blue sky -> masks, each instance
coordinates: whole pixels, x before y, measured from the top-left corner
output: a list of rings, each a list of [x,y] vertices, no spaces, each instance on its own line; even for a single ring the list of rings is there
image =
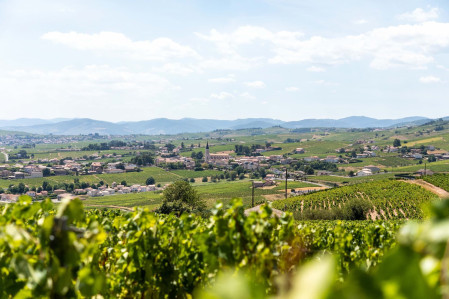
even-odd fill
[[[415,115],[438,117],[449,116],[449,5],[447,1],[301,1],[286,0],[246,1],[82,1],[50,1],[0,0],[0,83],[1,99],[0,120],[27,117],[53,118],[58,117],[85,117],[111,121],[129,121],[164,117],[177,119],[185,117],[226,119],[265,117],[287,120],[311,118],[340,118],[353,115],[363,115],[379,118],[396,118]]]

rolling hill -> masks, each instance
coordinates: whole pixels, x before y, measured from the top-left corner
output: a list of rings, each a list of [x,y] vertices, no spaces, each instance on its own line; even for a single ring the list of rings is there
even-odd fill
[[[160,118],[143,121],[115,123],[84,118],[58,121],[59,119],[48,120],[34,119],[21,119],[4,121],[0,120],[0,129],[11,131],[19,131],[36,134],[74,135],[96,133],[104,135],[115,135],[146,134],[150,135],[207,132],[220,129],[270,128],[268,127],[279,126],[292,129],[297,128],[314,128],[318,127],[323,128],[329,127],[340,128],[376,128],[381,127],[385,128],[398,126],[411,125],[419,125],[431,121],[431,119],[417,116],[398,119],[378,119],[361,116],[353,116],[340,119],[308,119],[287,122],[279,120],[266,118],[252,118],[232,120],[196,119],[191,118],[175,119]]]

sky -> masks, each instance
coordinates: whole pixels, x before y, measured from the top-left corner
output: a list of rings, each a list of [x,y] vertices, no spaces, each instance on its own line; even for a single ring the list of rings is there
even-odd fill
[[[0,119],[33,118],[90,118],[115,122],[145,120],[163,117],[177,119],[188,117],[214,119],[271,118],[289,121],[313,118],[340,118],[359,115],[385,119],[412,116],[441,117],[449,115],[449,1],[387,0],[320,1],[316,0],[215,1],[209,0],[171,1],[61,0],[0,0]]]

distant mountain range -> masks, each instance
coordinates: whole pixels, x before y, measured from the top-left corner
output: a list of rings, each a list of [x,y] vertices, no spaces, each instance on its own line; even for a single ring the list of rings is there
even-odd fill
[[[361,116],[353,116],[340,119],[307,119],[296,121],[284,121],[266,118],[254,118],[231,120],[197,119],[189,118],[185,118],[177,120],[161,118],[144,121],[111,123],[113,122],[102,121],[85,118],[77,119],[50,119],[52,120],[22,118],[14,120],[0,120],[0,130],[18,131],[36,134],[73,135],[96,133],[104,135],[119,135],[142,134],[150,135],[207,132],[219,129],[225,129],[266,128],[274,126],[281,126],[287,128],[314,128],[318,127],[323,128],[329,127],[340,128],[381,128],[396,127],[408,125],[420,125],[433,120],[429,118],[416,116],[397,119],[377,119]]]

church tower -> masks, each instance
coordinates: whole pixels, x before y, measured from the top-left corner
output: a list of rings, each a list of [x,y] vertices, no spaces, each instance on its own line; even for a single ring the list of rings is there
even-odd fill
[[[208,163],[209,163],[210,159],[210,155],[208,141],[207,142],[205,150],[205,162]]]

